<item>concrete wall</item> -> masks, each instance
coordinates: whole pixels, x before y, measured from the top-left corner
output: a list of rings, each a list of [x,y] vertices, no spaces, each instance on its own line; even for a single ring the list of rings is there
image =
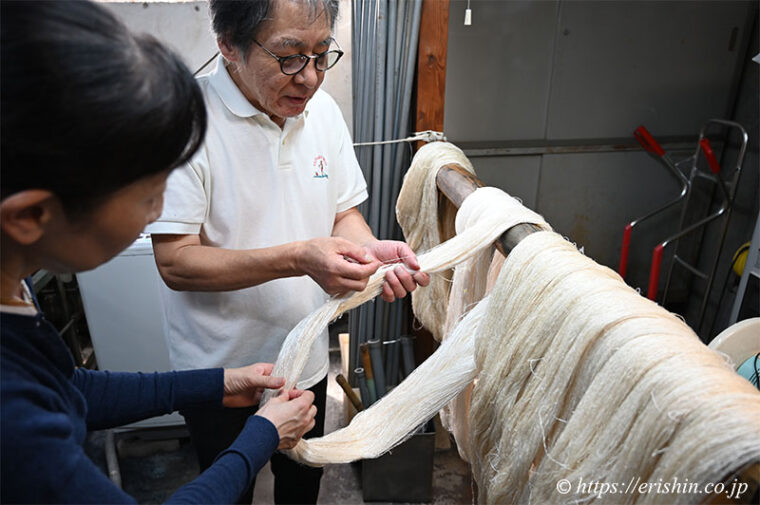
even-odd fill
[[[184,59],[189,68],[194,72],[217,52],[215,37],[211,31],[207,1],[150,1],[146,2],[116,1],[104,1],[104,5],[111,10],[132,30],[137,33],[148,32],[177,51]],[[341,0],[339,14],[335,27],[335,37],[345,53],[339,64],[326,73],[323,88],[335,98],[351,131],[352,119],[351,54],[351,0]],[[211,63],[204,72],[214,68]]]
[[[499,186],[544,215],[555,229],[580,245],[596,260],[617,270],[623,228],[627,222],[657,207],[678,194],[678,184],[661,163],[643,151],[620,147],[635,143],[631,132],[642,123],[666,145],[675,160],[693,154],[698,129],[710,118],[737,118],[736,105],[755,108],[740,115],[744,123],[757,118],[758,82],[748,46],[757,47],[757,33],[751,33],[757,17],[757,3],[745,1],[539,1],[495,1],[471,0],[472,26],[463,26],[466,0],[452,0],[450,10],[444,133],[469,154],[480,177],[488,184]],[[670,212],[640,228],[634,236],[629,268],[631,284],[646,287],[652,246],[677,229],[678,212]],[[757,214],[757,156],[749,154],[731,230],[742,237]],[[712,234],[705,242],[718,241]]]

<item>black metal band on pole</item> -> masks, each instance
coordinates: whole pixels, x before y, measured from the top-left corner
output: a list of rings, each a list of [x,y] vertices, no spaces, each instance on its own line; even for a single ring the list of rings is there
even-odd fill
[[[464,199],[477,189],[485,185],[479,179],[456,164],[447,164],[440,169],[436,177],[436,182],[439,190],[457,209],[461,206]],[[523,223],[514,226],[505,231],[495,242],[496,248],[505,256],[523,239],[532,233],[542,230],[533,224]]]

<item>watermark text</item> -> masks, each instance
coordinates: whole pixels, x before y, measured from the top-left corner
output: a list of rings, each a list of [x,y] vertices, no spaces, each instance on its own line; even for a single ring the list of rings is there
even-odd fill
[[[735,480],[729,482],[703,483],[695,482],[688,479],[681,480],[676,477],[668,481],[659,480],[655,481],[644,481],[640,478],[633,477],[627,482],[609,482],[585,480],[579,478],[573,482],[567,479],[562,479],[557,482],[556,487],[557,492],[562,495],[573,494],[587,496],[593,495],[600,498],[606,495],[641,494],[681,494],[704,495],[723,495],[730,500],[739,498],[748,491],[748,483]]]

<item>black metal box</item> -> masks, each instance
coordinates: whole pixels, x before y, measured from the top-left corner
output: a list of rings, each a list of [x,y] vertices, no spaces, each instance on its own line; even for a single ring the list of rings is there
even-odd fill
[[[364,501],[409,502],[432,502],[432,484],[433,462],[435,446],[435,428],[433,422],[429,420],[421,433],[416,433],[407,440],[379,458],[362,461],[362,488]]]

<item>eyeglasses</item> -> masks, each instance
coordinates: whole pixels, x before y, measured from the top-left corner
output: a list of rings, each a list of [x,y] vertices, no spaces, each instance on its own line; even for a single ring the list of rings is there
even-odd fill
[[[309,64],[310,60],[315,60],[315,67],[317,71],[325,71],[333,67],[345,53],[339,48],[310,56],[302,54],[296,54],[283,57],[278,56],[270,51],[253,38],[253,42],[263,49],[269,55],[278,60],[282,72],[287,75],[294,75],[299,73]]]

